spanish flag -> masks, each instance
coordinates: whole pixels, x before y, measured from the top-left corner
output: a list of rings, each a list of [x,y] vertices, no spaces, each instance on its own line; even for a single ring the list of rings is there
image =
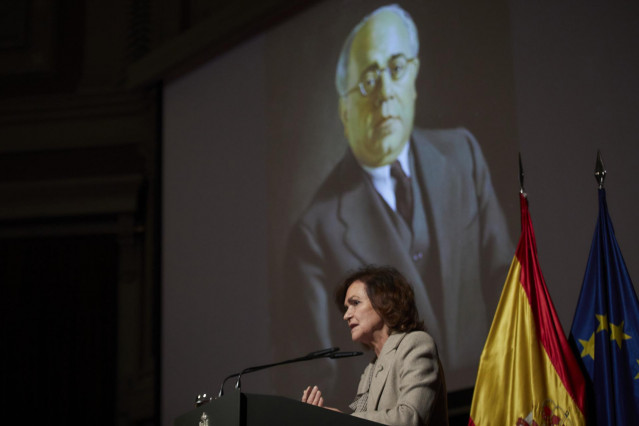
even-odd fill
[[[535,237],[525,194],[521,194],[521,235],[482,354],[472,402],[469,425],[585,425],[585,380],[568,343],[553,305],[538,263]]]

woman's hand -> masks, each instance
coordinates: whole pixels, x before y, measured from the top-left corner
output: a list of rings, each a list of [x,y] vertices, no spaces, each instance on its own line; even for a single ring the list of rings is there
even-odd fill
[[[303,392],[302,397],[302,402],[321,407],[325,406],[324,405],[324,401],[321,392],[317,386],[312,387],[308,386]]]
[[[325,407],[323,398],[321,392],[317,386],[312,387],[308,386],[303,392],[302,398],[302,402],[321,407],[337,412],[341,412],[339,409],[331,407]]]

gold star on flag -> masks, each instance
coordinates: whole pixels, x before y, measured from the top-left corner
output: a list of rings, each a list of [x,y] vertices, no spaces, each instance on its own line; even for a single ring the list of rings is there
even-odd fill
[[[593,333],[588,341],[580,339],[579,340],[583,347],[583,349],[581,353],[582,358],[588,355],[594,360],[595,350],[595,333]]]
[[[638,379],[639,379],[639,372],[634,378],[635,380]],[[639,358],[637,361],[638,365],[639,363]]]
[[[597,315],[596,313],[595,317],[596,315],[597,320],[599,320],[599,325],[596,331],[597,333],[601,331],[605,331],[609,328],[608,326],[607,315]]]
[[[616,341],[620,349],[621,349],[621,345],[623,340],[626,340],[631,338],[632,337],[628,335],[623,332],[624,322],[623,320],[620,324],[621,325],[616,325],[612,323],[610,323],[610,330],[611,332],[610,339]]]

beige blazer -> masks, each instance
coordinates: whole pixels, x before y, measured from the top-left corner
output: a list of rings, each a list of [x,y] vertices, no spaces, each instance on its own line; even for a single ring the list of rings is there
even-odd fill
[[[428,333],[420,331],[392,334],[385,343],[376,362],[371,362],[364,371],[358,387],[358,396],[366,392],[370,374],[373,374],[369,392],[367,411],[352,413],[355,416],[388,425],[414,426],[431,425],[448,425],[447,402],[446,388],[443,370],[439,361],[435,342]]]

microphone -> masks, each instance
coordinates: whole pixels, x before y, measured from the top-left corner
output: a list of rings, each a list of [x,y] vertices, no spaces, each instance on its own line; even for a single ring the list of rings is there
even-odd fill
[[[354,356],[362,355],[362,352],[338,352],[340,347],[332,347],[311,352],[304,356],[283,361],[274,363],[251,367],[245,369],[238,373],[235,373],[228,376],[223,380],[218,393],[218,398],[224,395],[223,389],[226,381],[231,378],[237,377],[235,388],[236,390],[240,390],[241,386],[241,376],[246,373],[249,373],[276,366],[281,365],[323,358],[330,358],[335,359]]]
[[[237,375],[237,379],[235,387],[236,391],[241,389],[241,377],[243,374],[252,372],[275,366],[286,364],[317,359],[322,358],[330,357],[335,354],[339,352],[339,347],[332,347],[328,348],[311,352],[305,356],[284,361],[272,364],[269,364],[255,367],[251,367],[243,370]]]
[[[333,348],[329,348],[316,351],[310,353],[306,355],[307,358],[312,359],[320,357],[323,357],[327,355],[332,354],[336,352],[341,348],[338,347],[331,347]]]
[[[363,355],[363,352],[356,351],[352,352],[339,352],[331,353],[328,358],[335,359],[350,357],[359,356]]]

